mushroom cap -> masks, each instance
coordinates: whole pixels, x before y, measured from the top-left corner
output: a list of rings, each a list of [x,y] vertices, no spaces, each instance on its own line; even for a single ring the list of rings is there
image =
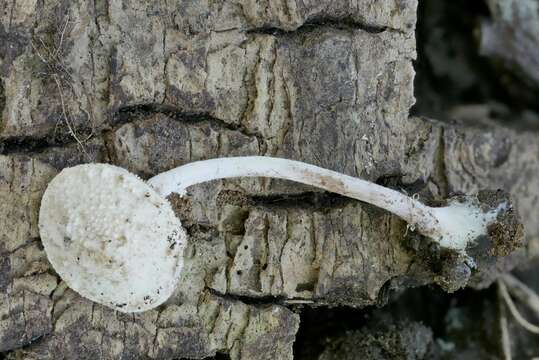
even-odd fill
[[[168,201],[141,179],[122,168],[105,164],[84,164],[62,170],[49,184],[42,199],[39,217],[39,230],[45,251],[53,267],[69,287],[84,297],[122,312],[140,312],[156,307],[168,299],[175,289],[183,263],[183,253],[187,238]]]

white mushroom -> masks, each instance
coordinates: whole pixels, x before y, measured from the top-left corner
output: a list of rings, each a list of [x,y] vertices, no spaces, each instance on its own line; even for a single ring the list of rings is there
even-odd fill
[[[84,297],[123,312],[137,312],[154,308],[168,299],[174,290],[183,264],[183,249],[186,242],[186,236],[168,201],[140,179],[122,168],[104,164],[88,164],[65,169],[50,182],[42,199],[39,218],[40,235],[47,255],[54,268],[67,285]]]
[[[46,252],[53,267],[70,287],[85,297],[123,312],[135,312],[151,309],[165,302],[175,289],[183,263],[183,250],[186,243],[186,236],[166,197],[173,192],[183,194],[189,186],[216,179],[239,177],[268,177],[292,180],[363,201],[387,210],[405,220],[422,234],[437,242],[443,247],[463,253],[468,245],[481,235],[487,235],[487,227],[496,221],[499,214],[511,207],[505,201],[489,211],[483,211],[476,197],[468,197],[439,208],[430,207],[401,193],[370,182],[300,162],[276,158],[254,156],[215,159],[191,163],[163,173],[151,179],[146,183],[124,169],[104,164],[88,164],[65,169],[50,183],[43,197],[39,219],[40,233]]]
[[[310,185],[375,205],[400,217],[422,234],[440,243],[442,247],[459,251],[464,251],[469,243],[481,235],[486,234],[488,225],[495,221],[498,214],[510,206],[506,203],[502,203],[495,209],[485,212],[480,208],[478,200],[474,196],[451,202],[448,206],[437,208],[427,206],[418,201],[399,192],[367,181],[297,161],[270,157],[252,156],[243,157],[220,158],[190,163],[168,171],[151,178],[148,183],[164,196],[174,192],[183,194],[189,186],[216,179],[240,177],[268,177],[290,180]]]

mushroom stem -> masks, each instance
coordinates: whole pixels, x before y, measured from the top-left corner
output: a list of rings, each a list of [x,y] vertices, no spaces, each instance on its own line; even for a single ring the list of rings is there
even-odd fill
[[[256,156],[211,159],[190,163],[165,172],[152,178],[147,182],[163,196],[167,196],[174,192],[184,194],[187,188],[193,185],[213,180],[240,177],[266,177],[290,180],[309,185],[375,205],[400,217],[424,235],[436,240],[444,247],[463,251],[468,243],[479,235],[486,234],[486,226],[495,219],[499,211],[504,209],[503,205],[490,213],[483,213],[477,205],[470,202],[456,202],[441,208],[430,207],[397,191],[367,181],[301,162],[279,158]]]

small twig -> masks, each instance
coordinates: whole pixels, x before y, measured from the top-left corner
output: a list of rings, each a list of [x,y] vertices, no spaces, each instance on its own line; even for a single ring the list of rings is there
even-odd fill
[[[45,57],[41,52],[36,46],[32,40],[31,41],[32,48],[34,49],[40,59],[48,68],[51,73],[57,73],[61,70],[65,76],[72,80],[71,74],[69,72],[66,68],[59,56],[64,40],[66,30],[69,22],[69,17],[65,23],[61,34],[59,42],[54,51],[54,52],[47,46],[41,37],[38,37],[39,41],[42,45],[42,49],[45,53]]]
[[[39,39],[41,43],[43,46],[44,50],[46,50],[48,58],[52,58],[50,49],[49,48],[45,43],[41,37],[39,37]]]
[[[69,132],[73,137],[76,141],[80,147],[82,152],[88,157],[89,157],[88,153],[87,153],[83,144],[80,140],[70,124],[69,121],[67,114],[64,100],[63,93],[60,82],[59,81],[57,75],[53,75],[53,77],[57,85],[60,97],[63,115],[66,125],[68,128]]]
[[[59,43],[53,55],[55,57],[57,57],[57,55],[61,49],[63,42],[64,37],[67,26],[69,22],[69,18],[67,15],[66,20],[66,21],[62,30]]]
[[[48,64],[48,63],[37,48],[32,40],[30,40],[31,45],[34,50],[40,59],[44,64]]]
[[[504,360],[512,360],[511,347],[511,342],[509,333],[505,306],[504,305],[504,299],[501,290],[500,286],[498,286],[498,295],[499,315],[501,338],[502,347],[504,358]]]
[[[499,290],[511,313],[517,322],[523,327],[530,332],[535,334],[539,334],[539,327],[527,321],[521,314],[516,307],[508,292],[507,288],[503,280],[499,279],[498,284]]]
[[[59,56],[61,52],[65,36],[69,23],[69,18],[67,16],[61,32],[58,44],[53,51],[47,46],[41,37],[37,37],[42,46],[41,52],[37,47],[32,40],[30,40],[32,47],[39,58],[47,67],[48,73],[44,73],[42,74],[53,78],[57,86],[60,98],[63,118],[68,130],[69,134],[74,138],[84,155],[89,158],[89,154],[87,152],[83,143],[87,141],[93,136],[93,132],[85,139],[82,142],[69,120],[68,112],[65,103],[62,82],[63,80],[71,89],[72,93],[76,93],[72,83],[73,79],[70,73],[62,62],[62,60]],[[57,122],[54,129],[54,135],[57,132],[58,122]],[[81,108],[88,116],[90,119],[90,115],[85,110]]]

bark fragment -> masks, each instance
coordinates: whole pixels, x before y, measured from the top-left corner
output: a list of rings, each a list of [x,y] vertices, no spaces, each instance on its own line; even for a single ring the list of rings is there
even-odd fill
[[[385,302],[388,291],[433,282],[440,270],[416,258],[418,253],[405,242],[406,224],[376,208],[287,182],[258,179],[222,181],[193,188],[186,202],[173,201],[190,235],[186,269],[176,293],[165,307],[134,316],[120,315],[78,296],[62,284],[48,264],[38,238],[36,215],[45,186],[61,168],[83,162],[108,161],[146,177],[190,161],[221,156],[246,155],[272,155],[296,159],[415,192],[427,199],[444,199],[449,192],[501,187],[511,191],[522,210],[529,240],[537,238],[539,230],[532,217],[537,209],[537,186],[525,185],[539,173],[535,135],[515,133],[497,128],[490,131],[454,127],[407,115],[413,103],[415,1],[304,2],[221,2],[187,1],[174,5],[139,1],[45,2],[29,1],[5,2],[6,12],[0,14],[0,46],[9,45],[0,54],[0,151],[0,351],[18,349],[13,355],[30,359],[55,358],[59,354],[67,358],[202,358],[225,352],[233,359],[292,358],[292,347],[300,318],[289,307],[296,302],[360,307]]]

